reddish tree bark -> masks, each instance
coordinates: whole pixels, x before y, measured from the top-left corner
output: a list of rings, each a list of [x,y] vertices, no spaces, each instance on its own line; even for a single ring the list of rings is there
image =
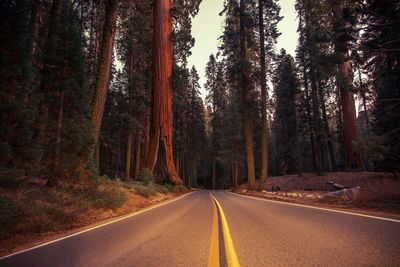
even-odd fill
[[[154,30],[153,67],[153,75],[152,80],[153,84],[152,97],[152,120],[150,132],[150,141],[148,157],[146,166],[155,173],[157,182],[161,183],[168,181],[176,185],[184,184],[176,171],[173,157],[172,134],[172,91],[171,87],[172,65],[172,51],[173,47],[172,40],[172,0],[156,0],[154,4],[154,10],[153,14],[154,20]]]
[[[110,75],[110,71],[112,62],[112,58],[114,41],[116,30],[116,23],[118,12],[118,8],[119,0],[108,0],[106,10],[105,20],[103,30],[100,52],[96,74],[94,87],[95,93],[93,104],[92,115],[92,122],[94,126],[94,135],[95,143],[97,143],[99,137],[101,125],[108,88]]]
[[[353,141],[357,140],[358,134],[356,124],[356,114],[354,97],[354,93],[350,90],[352,83],[351,68],[351,64],[349,59],[347,57],[343,63],[339,65],[339,70],[342,76],[342,82],[339,83],[340,87],[340,93],[342,109],[343,123],[344,134],[345,154],[346,169],[357,169],[361,167],[361,159],[358,153],[356,153],[353,147]]]

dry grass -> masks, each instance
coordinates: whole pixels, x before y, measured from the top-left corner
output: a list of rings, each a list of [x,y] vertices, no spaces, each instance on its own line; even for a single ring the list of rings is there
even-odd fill
[[[101,177],[97,182],[88,186],[82,186],[65,183],[61,183],[56,187],[51,188],[41,185],[33,185],[29,183],[6,183],[10,186],[0,187],[0,256],[11,252],[17,247],[49,238],[49,237],[70,231],[75,228],[91,224],[116,216],[122,215],[174,196],[188,189],[169,186],[163,186],[152,183],[147,184],[139,183],[126,183],[111,181]]]

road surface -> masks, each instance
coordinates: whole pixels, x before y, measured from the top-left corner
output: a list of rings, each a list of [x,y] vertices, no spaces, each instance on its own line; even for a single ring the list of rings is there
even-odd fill
[[[199,191],[167,204],[140,213],[119,221],[36,248],[1,259],[0,266],[188,266],[192,267],[197,266],[400,266],[400,221],[380,219],[313,208],[244,197],[221,191]]]

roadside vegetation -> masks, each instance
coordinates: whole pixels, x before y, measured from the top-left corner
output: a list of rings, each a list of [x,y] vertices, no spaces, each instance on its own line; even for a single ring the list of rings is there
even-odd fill
[[[270,177],[260,187],[260,180],[256,180],[257,191],[247,191],[247,184],[243,184],[238,187],[235,192],[269,199],[312,204],[336,206],[374,211],[381,211],[400,215],[400,181],[395,175],[387,173],[361,172],[337,172],[333,173],[326,173],[323,177],[310,173],[304,173],[303,176],[293,175],[276,176]]]
[[[60,181],[53,187],[46,185],[47,180],[37,178],[33,179],[23,178],[17,180],[0,177],[0,254],[13,248],[33,242],[68,231],[117,216],[125,214],[183,193],[188,191],[185,186],[175,186],[168,184],[162,185],[154,183],[154,177],[144,172],[140,175],[144,180],[127,182],[118,180],[112,180],[105,176],[99,178],[89,184],[83,185],[78,185]]]

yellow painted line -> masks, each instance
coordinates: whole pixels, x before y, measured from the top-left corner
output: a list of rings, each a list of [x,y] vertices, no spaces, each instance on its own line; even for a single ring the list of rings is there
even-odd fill
[[[218,215],[216,205],[214,201],[212,199],[211,193],[209,194],[212,204],[213,202],[213,223],[212,228],[211,239],[209,255],[209,259],[208,266],[211,267],[218,267],[220,266],[219,257],[219,242],[218,221]]]
[[[301,207],[319,210],[350,215],[380,220],[393,222],[400,223],[400,220],[370,215],[362,214],[361,213],[349,212],[345,211],[319,207],[301,204],[285,202],[281,201],[273,200],[262,198],[244,195],[239,194],[230,192],[226,192],[226,193],[240,197],[258,200],[261,201],[268,202],[285,205],[292,206]]]
[[[221,206],[215,197],[211,194],[211,196],[214,200],[218,208],[220,216],[223,234],[224,239],[225,251],[227,261],[227,265],[230,267],[240,267],[240,263],[239,262],[231,235],[228,223],[227,222],[226,217],[223,210]]]
[[[146,212],[174,202],[183,198],[190,195],[195,192],[192,191],[179,197],[171,199],[166,201],[135,212],[128,214],[116,219],[96,226],[77,232],[57,239],[37,245],[33,247],[20,251],[1,257],[0,256],[0,260],[7,258],[33,250],[53,243],[75,236],[94,230],[116,222],[124,220],[128,218],[133,217]]]

